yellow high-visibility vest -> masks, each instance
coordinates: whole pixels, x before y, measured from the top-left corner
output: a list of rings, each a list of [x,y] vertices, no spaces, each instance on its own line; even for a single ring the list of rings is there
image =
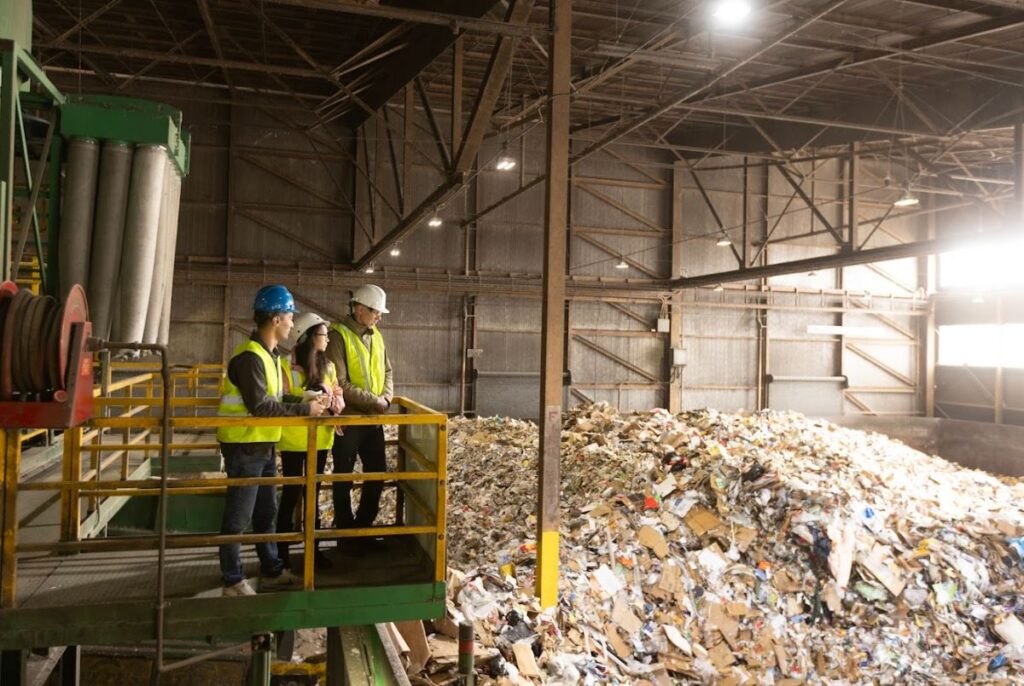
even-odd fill
[[[288,426],[282,428],[282,434],[278,446],[279,450],[290,452],[305,452],[307,448],[307,428],[300,426]],[[301,395],[305,386],[306,378],[302,371],[292,367],[288,360],[282,360],[284,377],[291,382],[291,395]],[[329,449],[333,446],[335,435],[334,426],[318,426],[317,431],[317,450],[324,450]],[[334,363],[328,362],[324,381],[326,386],[333,387],[337,384],[337,375]]]
[[[279,359],[275,359],[259,342],[250,339],[238,346],[232,355],[232,359],[246,352],[255,353],[263,362],[266,380],[267,392],[271,398],[280,401],[282,394],[282,371]],[[269,426],[251,427],[242,425],[221,427],[217,428],[217,440],[224,443],[276,443],[281,439],[282,427]],[[221,387],[221,398],[218,410],[218,416],[239,417],[252,417],[245,405],[239,389],[231,381],[225,371]]]
[[[330,327],[340,334],[345,345],[347,370],[349,381],[355,386],[379,396],[383,393],[385,382],[385,349],[383,337],[376,328],[372,329],[371,349],[368,351],[360,337],[353,331],[343,324],[336,323]]]

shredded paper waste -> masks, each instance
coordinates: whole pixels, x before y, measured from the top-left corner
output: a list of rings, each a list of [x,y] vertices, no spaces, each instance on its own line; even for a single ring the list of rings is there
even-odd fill
[[[1007,684],[1024,682],[1024,483],[960,467],[881,436],[842,428],[793,413],[726,414],[708,410],[672,415],[662,410],[627,415],[603,404],[570,411],[562,431],[561,581],[558,607],[542,611],[534,597],[537,430],[533,423],[509,419],[452,420],[449,433],[449,597],[447,618],[427,624],[429,657],[414,684],[454,683],[458,621],[475,624],[478,684],[720,684]]]

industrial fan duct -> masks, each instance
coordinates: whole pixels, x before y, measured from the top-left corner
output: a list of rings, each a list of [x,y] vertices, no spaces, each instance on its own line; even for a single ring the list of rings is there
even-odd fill
[[[57,249],[61,301],[65,300],[74,283],[83,286],[90,304],[93,334],[101,338],[133,343],[167,343],[182,177],[187,174],[190,138],[182,126],[181,112],[160,103],[117,96],[83,95],[69,98],[60,108],[60,128],[68,142],[62,187],[61,223]]]
[[[153,283],[158,243],[166,160],[165,147],[153,145],[141,145],[136,148],[132,168],[123,245],[120,287],[120,306],[119,329],[116,338],[121,341],[138,342],[143,340],[146,329],[147,315]]]
[[[165,316],[169,316],[169,295],[172,288],[173,269],[180,190],[180,179],[172,162],[168,158],[165,162],[161,208],[159,220],[157,246],[153,274],[153,283],[151,288],[143,342],[150,344],[155,343],[166,343],[166,337],[161,337]]]
[[[90,259],[100,149],[97,140],[85,138],[75,138],[70,141],[66,169],[59,241],[59,255],[65,257],[59,260],[60,288],[63,301],[72,287],[76,283],[87,287]]]
[[[106,141],[103,146],[100,161],[98,189],[93,234],[93,242],[87,292],[92,318],[94,335],[106,339],[110,337],[112,316],[120,273],[125,221],[133,154],[133,146],[115,141]]]

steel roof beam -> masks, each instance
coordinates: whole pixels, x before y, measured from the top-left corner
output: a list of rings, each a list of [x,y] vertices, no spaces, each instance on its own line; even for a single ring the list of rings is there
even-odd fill
[[[362,4],[355,4],[342,0],[269,0],[270,3],[334,12],[438,26],[449,27],[455,33],[462,31],[512,37],[546,36],[547,28],[528,24],[516,25],[501,21],[468,17],[463,15],[404,8]]]

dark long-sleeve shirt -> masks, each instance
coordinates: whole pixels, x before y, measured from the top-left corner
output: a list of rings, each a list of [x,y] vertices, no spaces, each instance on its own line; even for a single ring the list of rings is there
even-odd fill
[[[243,402],[251,415],[259,417],[290,416],[310,416],[310,407],[308,403],[303,403],[300,396],[283,396],[281,401],[276,400],[268,395],[265,368],[262,359],[254,352],[245,352],[232,358],[229,363],[227,372],[229,380],[239,389]],[[279,355],[278,349],[270,350],[256,332],[249,337],[264,347],[277,362]]]
[[[377,402],[381,396],[390,404],[394,391],[392,366],[385,348],[385,379],[383,391],[380,396],[352,384],[347,369],[347,359],[344,341],[339,333],[332,328],[329,331],[328,344],[326,354],[329,360],[335,364],[339,384],[343,390],[347,411],[361,413],[378,413]],[[352,316],[348,315],[341,320],[340,325],[345,326],[357,334],[369,352],[373,341],[372,330],[359,324]]]

